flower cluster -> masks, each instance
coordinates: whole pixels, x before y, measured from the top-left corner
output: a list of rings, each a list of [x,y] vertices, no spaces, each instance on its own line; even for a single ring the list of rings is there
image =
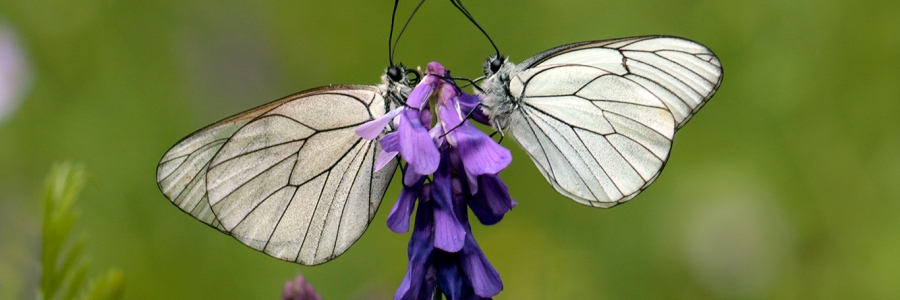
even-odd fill
[[[405,106],[397,108],[357,129],[356,133],[366,139],[375,140],[386,127],[396,129],[383,136],[380,141],[383,150],[376,159],[376,167],[381,168],[398,155],[405,161],[402,191],[388,218],[388,227],[399,233],[408,232],[412,213],[416,209],[416,218],[408,248],[409,264],[408,271],[395,295],[395,299],[430,299],[434,291],[440,291],[452,299],[475,299],[492,297],[502,291],[502,283],[498,273],[488,261],[474,239],[468,219],[469,207],[482,224],[489,225],[496,224],[515,204],[506,187],[497,174],[511,162],[511,153],[470,123],[469,119],[488,124],[489,120],[480,108],[479,97],[462,92],[439,62],[428,63],[425,76],[409,95]]]

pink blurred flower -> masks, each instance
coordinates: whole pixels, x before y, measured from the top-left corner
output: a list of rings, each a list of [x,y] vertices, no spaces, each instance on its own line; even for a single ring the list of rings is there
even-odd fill
[[[0,22],[0,121],[2,121],[14,111],[30,86],[31,80],[31,75],[27,59],[12,29],[4,23]]]
[[[305,280],[305,279],[302,275],[298,275],[294,280],[288,281],[285,286],[283,290],[282,300],[322,300],[322,297],[318,294],[315,291],[311,284]]]

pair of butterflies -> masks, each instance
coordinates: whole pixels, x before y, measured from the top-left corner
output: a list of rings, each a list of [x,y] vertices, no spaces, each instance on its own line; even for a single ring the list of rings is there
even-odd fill
[[[412,89],[403,69],[390,67],[379,85],[337,85],[307,90],[252,109],[200,129],[175,144],[159,162],[157,177],[159,188],[172,203],[199,220],[231,236],[250,247],[277,258],[306,265],[321,264],[342,254],[364,233],[379,206],[397,167],[396,160],[376,173],[374,161],[381,147],[377,141],[365,140],[355,134],[355,128],[402,104]],[[515,66],[503,57],[491,56],[484,67],[486,77],[480,93],[493,126],[513,136],[552,186],[562,194],[584,205],[608,208],[633,198],[658,177],[668,158],[674,135],[714,94],[722,81],[721,61],[707,48],[693,41],[669,36],[647,36],[571,44],[547,50]]]

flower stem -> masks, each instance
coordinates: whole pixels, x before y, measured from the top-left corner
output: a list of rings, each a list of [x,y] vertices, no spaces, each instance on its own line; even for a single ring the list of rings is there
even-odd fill
[[[443,298],[442,290],[441,289],[439,284],[436,284],[435,287],[434,293],[432,299],[433,300],[442,300]]]

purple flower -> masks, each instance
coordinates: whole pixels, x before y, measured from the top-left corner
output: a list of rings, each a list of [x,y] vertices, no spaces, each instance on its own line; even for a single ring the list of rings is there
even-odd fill
[[[408,248],[409,264],[409,269],[395,295],[395,299],[429,299],[434,290],[435,284],[439,285],[442,291],[451,299],[482,299],[491,297],[499,293],[502,289],[502,283],[498,273],[486,258],[476,242],[467,223],[464,227],[465,236],[463,245],[460,250],[453,252],[444,251],[435,247],[437,227],[434,195],[433,191],[431,195],[425,194],[420,196],[415,226]],[[457,197],[454,215],[459,219],[465,220],[466,210],[461,197]]]
[[[396,130],[387,133],[379,140],[382,148],[375,165],[379,169],[398,155],[405,161],[402,191],[388,218],[387,224],[390,229],[399,233],[408,232],[412,213],[416,212],[415,224],[408,247],[409,267],[394,299],[429,299],[437,290],[453,299],[485,299],[497,295],[503,287],[499,274],[487,260],[474,238],[468,218],[469,207],[482,224],[495,225],[516,204],[510,196],[507,188],[497,174],[511,162],[511,153],[470,123],[470,119],[489,125],[489,120],[480,108],[481,98],[463,92],[456,86],[443,66],[436,62],[428,63],[425,76],[411,92],[404,106],[393,110],[382,116],[359,127],[356,134],[368,139],[376,139],[387,128]],[[433,121],[432,106],[437,119]]]
[[[511,155],[508,149],[503,148],[486,134],[475,127],[465,119],[460,99],[462,94],[456,85],[444,85],[439,113],[441,125],[446,133],[448,143],[457,149],[473,193],[477,192],[478,188],[477,177],[481,175],[495,175],[511,163]]]
[[[317,294],[311,284],[308,283],[302,275],[298,275],[294,280],[286,282],[283,290],[282,299],[285,300],[322,300],[321,296]]]

